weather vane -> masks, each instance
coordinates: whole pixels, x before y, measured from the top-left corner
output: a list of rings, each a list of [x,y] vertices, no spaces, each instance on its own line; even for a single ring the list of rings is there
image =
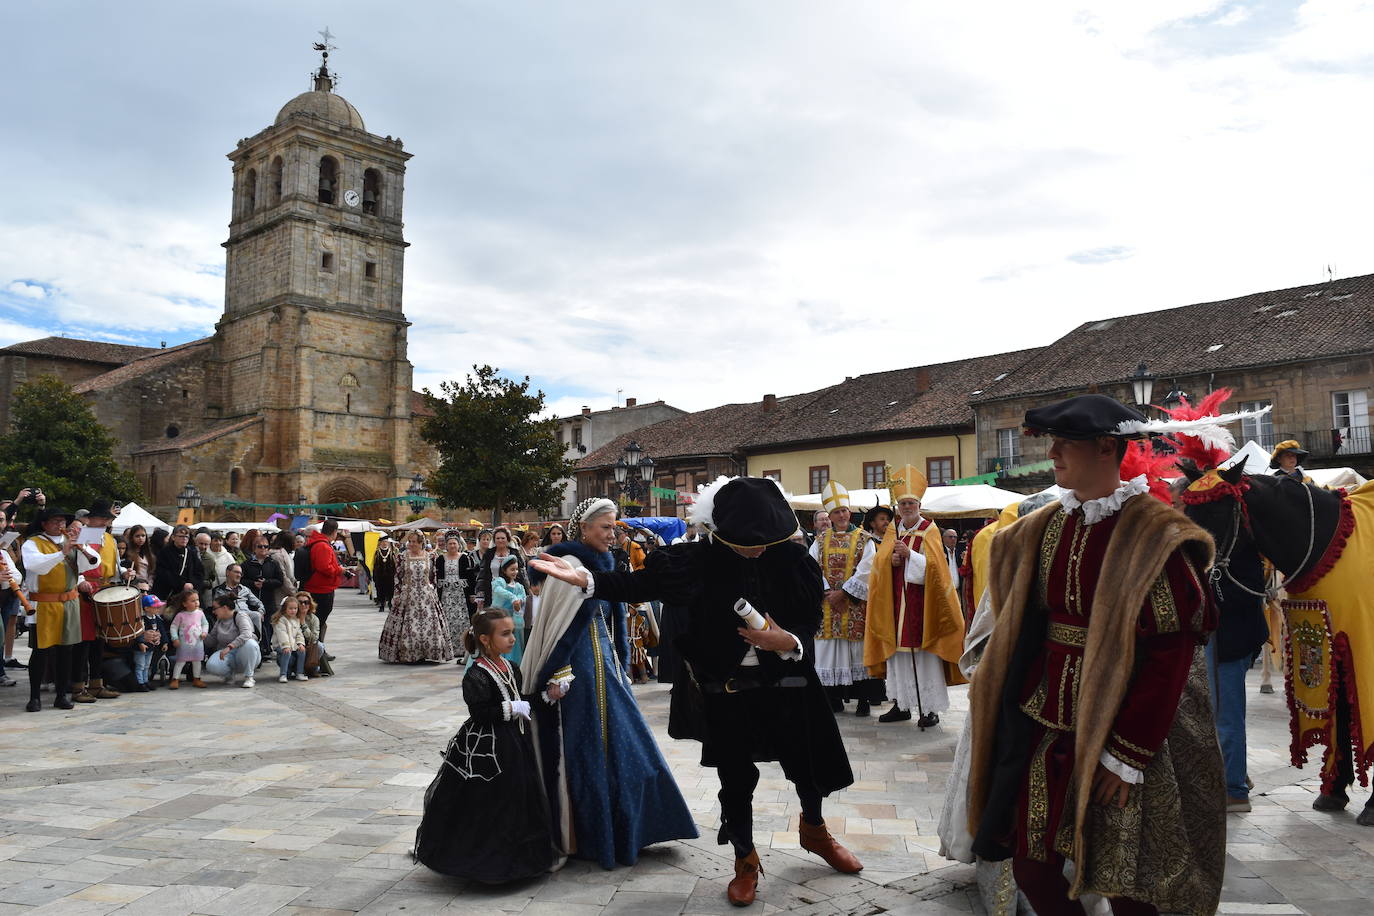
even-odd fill
[[[335,37],[327,27],[318,33],[323,40],[318,42],[314,42],[312,46],[314,50],[321,52],[322,60],[319,70],[312,75],[316,83],[316,89],[331,88],[338,79],[337,75],[331,75],[328,69],[329,52],[338,48],[331,41]]]

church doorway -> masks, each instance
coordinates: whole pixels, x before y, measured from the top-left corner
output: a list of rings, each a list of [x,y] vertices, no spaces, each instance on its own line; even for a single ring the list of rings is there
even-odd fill
[[[364,504],[365,502],[380,497],[374,489],[353,478],[336,478],[327,482],[321,489],[315,502],[321,504],[350,503],[343,511],[330,513],[351,517],[367,519],[376,519],[382,517],[386,504]]]

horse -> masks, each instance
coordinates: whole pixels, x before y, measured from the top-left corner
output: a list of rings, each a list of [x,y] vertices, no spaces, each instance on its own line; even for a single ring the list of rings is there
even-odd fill
[[[1203,472],[1186,460],[1179,463],[1190,483],[1183,495],[1185,515],[1212,534],[1218,547],[1212,578],[1239,584],[1229,568],[1233,553],[1250,543],[1284,575],[1288,598],[1282,603],[1288,624],[1286,690],[1290,711],[1292,764],[1300,768],[1308,759],[1307,748],[1324,744],[1321,791],[1312,808],[1333,813],[1349,804],[1348,789],[1357,778],[1366,787],[1374,755],[1374,486],[1369,483],[1353,493],[1325,489],[1286,476],[1246,475],[1243,466]],[[1361,826],[1374,826],[1374,795],[1356,820]],[[1361,718],[1361,704],[1371,726],[1367,736]]]

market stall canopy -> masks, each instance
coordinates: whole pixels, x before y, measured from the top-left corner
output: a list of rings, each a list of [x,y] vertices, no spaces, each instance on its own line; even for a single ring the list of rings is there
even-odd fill
[[[112,521],[111,530],[116,534],[120,534],[129,528],[138,525],[143,526],[148,532],[156,529],[171,530],[173,525],[162,521],[144,509],[135,502],[129,502],[121,509],[120,514]]]
[[[446,530],[452,526],[428,517],[423,517],[414,521],[395,526],[390,529],[392,531],[405,531],[414,530],[427,531]],[[344,524],[341,522],[341,529]]]
[[[996,517],[1006,506],[1026,499],[1025,495],[985,484],[972,484],[960,486],[936,486],[928,489],[922,502],[921,513],[927,518]],[[856,515],[876,505],[891,505],[889,491],[885,489],[849,490],[851,504]],[[818,510],[823,507],[819,493],[789,497],[789,503],[796,510]]]
[[[339,531],[350,533],[366,532],[376,530],[377,526],[371,520],[355,519],[336,519]],[[315,531],[319,529],[320,523],[315,523],[306,526],[306,530]],[[437,527],[448,527],[438,523]]]
[[[674,517],[633,517],[631,518],[622,518],[620,522],[631,528],[642,528],[651,532],[660,539],[663,544],[672,544],[674,540],[685,535],[686,531],[686,522],[682,519]]]
[[[1305,472],[1318,486],[1330,488],[1352,488],[1357,487],[1367,482],[1366,478],[1351,468],[1326,468],[1322,469],[1310,469]]]

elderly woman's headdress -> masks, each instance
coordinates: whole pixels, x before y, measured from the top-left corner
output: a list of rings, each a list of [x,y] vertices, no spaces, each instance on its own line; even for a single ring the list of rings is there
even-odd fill
[[[579,504],[572,514],[569,529],[569,539],[580,541],[581,523],[606,511],[616,512],[616,504],[605,497],[592,497]]]

